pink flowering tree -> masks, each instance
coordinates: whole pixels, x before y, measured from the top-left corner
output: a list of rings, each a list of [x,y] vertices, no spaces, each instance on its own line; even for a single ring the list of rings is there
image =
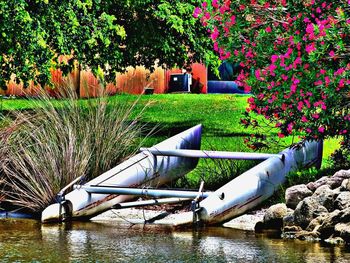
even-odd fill
[[[223,0],[219,1],[215,0],[205,2],[194,10],[194,16],[199,18],[208,31],[213,43],[214,50],[218,52],[222,60],[230,60],[240,62],[242,69],[237,80],[241,86],[254,95],[248,99],[247,117],[241,120],[244,125],[259,125],[254,115],[262,115],[264,119],[275,127],[277,135],[281,138],[290,135],[296,134],[305,138],[321,139],[331,136],[342,136],[345,145],[349,147],[350,115],[350,0],[331,1],[327,0],[299,0],[295,1],[277,0],[247,0],[237,1]]]

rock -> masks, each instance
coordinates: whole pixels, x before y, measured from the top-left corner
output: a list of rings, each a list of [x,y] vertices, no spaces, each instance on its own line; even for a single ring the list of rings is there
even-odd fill
[[[343,181],[340,188],[341,191],[350,191],[350,180],[348,179],[347,179],[343,180]]]
[[[337,172],[331,177],[329,179],[327,182],[327,186],[328,185],[333,189],[338,187],[342,185],[343,180],[348,179],[350,179],[350,170],[341,170]]]
[[[318,188],[323,185],[327,184],[327,182],[329,178],[330,177],[325,176],[323,177],[322,177],[316,181],[315,182],[311,182],[307,184],[307,188],[311,190],[313,192]]]
[[[324,241],[329,244],[334,245],[340,245],[345,243],[345,241],[340,237],[331,237],[325,240]]]
[[[295,224],[300,226],[304,229],[306,228],[313,219],[323,214],[328,213],[328,211],[324,206],[320,205],[319,201],[316,198],[312,197],[307,197],[302,201],[300,202],[294,212],[294,220]]]
[[[319,203],[321,205],[327,208],[328,211],[330,212],[334,210],[334,202],[339,192],[335,190],[330,189],[329,185],[323,185],[318,188],[317,188],[312,197],[316,199]]]
[[[286,216],[283,219],[283,225],[286,226],[293,226],[295,225],[294,220],[294,211],[290,211],[292,212],[288,212]]]
[[[294,225],[292,226],[286,226],[283,228],[283,232],[293,233],[293,232],[295,233],[303,230],[302,229],[300,226],[296,226]]]
[[[348,170],[340,170],[334,174],[334,175],[330,178],[335,177],[346,179],[350,179],[350,169]]]
[[[336,210],[331,213],[330,213],[326,216],[318,230],[322,239],[326,239],[333,235],[334,231],[335,225],[341,222],[341,218],[343,214],[340,210]]]
[[[344,222],[345,223],[350,222],[350,207],[348,208],[347,208],[341,211],[341,215],[340,222]]]
[[[291,207],[289,208],[295,209],[300,201],[307,197],[312,195],[312,191],[308,189],[308,187],[304,184],[300,184],[302,185],[296,185],[288,188],[285,193],[285,198],[287,207]]]
[[[281,203],[282,204],[277,204],[272,206],[266,210],[263,220],[265,228],[266,229],[274,229],[281,230],[283,226],[283,218],[287,215],[288,211],[288,209],[286,205]]]
[[[296,233],[295,234],[295,238],[302,240],[312,241],[317,240],[319,240],[319,233],[315,232],[312,232],[303,230],[301,231],[300,231]]]
[[[345,242],[350,243],[350,223],[339,223],[335,225],[334,230],[337,236],[340,236]]]
[[[330,214],[327,213],[323,214],[313,219],[309,224],[306,229],[308,231],[318,231],[319,228],[327,217],[328,217],[328,215]]]
[[[343,210],[349,207],[350,207],[350,192],[346,191],[347,192],[342,192],[339,194],[334,202],[334,205],[335,209]]]
[[[264,231],[265,227],[264,223],[261,221],[260,221],[256,223],[254,229],[255,233],[262,233]]]

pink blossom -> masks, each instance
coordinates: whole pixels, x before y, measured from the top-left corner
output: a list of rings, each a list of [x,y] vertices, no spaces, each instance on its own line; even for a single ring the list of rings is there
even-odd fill
[[[265,31],[268,33],[271,33],[272,31],[271,27],[267,27],[266,29],[265,27]]]
[[[307,45],[305,49],[308,54],[309,54],[314,51],[316,50],[315,43],[314,42],[312,43],[308,45]]]
[[[211,39],[214,41],[218,38],[219,34],[219,32],[217,28],[215,27],[211,35]]]
[[[326,86],[328,86],[330,82],[330,79],[327,75],[325,78],[325,82]]]
[[[304,106],[304,103],[301,101],[299,101],[298,104],[297,108],[299,111],[303,111],[302,110]]]
[[[259,80],[261,80],[260,70],[256,70],[255,73],[255,77]]]
[[[279,138],[284,138],[286,136],[284,134],[280,133],[277,134]]]
[[[309,121],[308,120],[306,116],[302,116],[301,121],[305,123]]]
[[[232,25],[236,23],[236,16],[234,15],[232,15],[230,19],[231,21],[231,23]]]
[[[334,76],[341,75],[345,72],[345,69],[343,68],[339,68],[334,74]]]
[[[307,33],[312,34],[314,33],[314,25],[310,23],[310,24],[307,25],[306,30]]]
[[[320,133],[324,133],[325,129],[322,125],[321,127],[318,128],[318,130]]]
[[[292,84],[290,88],[291,92],[294,93],[296,92],[297,86],[298,85]]]
[[[203,2],[202,4],[202,8],[205,9],[206,9],[208,5],[207,2]]]
[[[214,44],[214,50],[217,51],[219,50],[218,43],[216,41]]]
[[[344,88],[345,84],[345,79],[341,78],[343,79],[340,79],[338,87],[340,88]]]
[[[198,7],[196,7],[194,11],[193,16],[194,18],[198,18],[198,16],[202,13],[202,9]]]
[[[271,58],[271,62],[274,63],[278,60],[279,56],[277,55],[272,55]]]
[[[298,84],[300,83],[300,80],[296,78],[293,80],[293,84],[297,85]]]
[[[218,8],[219,7],[218,4],[218,0],[214,0],[212,1],[212,5],[214,8]]]
[[[316,114],[312,114],[312,118],[317,119],[319,119],[319,114],[315,113]]]
[[[315,86],[319,86],[323,84],[322,80],[318,80],[314,82],[314,84]]]
[[[307,108],[311,108],[311,104],[310,104],[309,100],[304,100],[304,102],[307,107]]]
[[[335,52],[333,50],[329,52],[329,56],[333,58],[335,56]]]

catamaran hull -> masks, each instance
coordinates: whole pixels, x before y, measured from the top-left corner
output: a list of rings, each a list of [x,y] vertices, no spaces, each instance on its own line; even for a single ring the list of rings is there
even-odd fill
[[[195,168],[198,162],[198,158],[189,158],[170,156],[155,156],[146,151],[136,155],[96,178],[83,185],[86,186],[101,186],[106,185],[124,187],[140,187],[144,186],[151,187],[156,187],[170,182],[186,174],[190,171]],[[88,219],[109,209],[116,204],[127,201],[135,197],[128,195],[104,194],[90,194],[83,189],[77,188],[66,195],[63,204],[54,204],[46,208],[42,213],[42,222],[56,222],[61,220],[63,215],[66,219],[77,220]],[[200,149],[202,125],[198,125],[153,146],[158,149]]]
[[[271,157],[263,162],[242,174],[217,190],[212,194],[199,203],[200,210],[199,215],[199,220],[205,224],[210,225],[223,223],[245,213],[273,195],[273,194],[285,180],[288,173],[298,169],[313,166],[320,167],[322,158],[322,150],[323,146],[322,142],[307,142],[297,147],[289,148],[281,152],[281,158],[277,157]]]

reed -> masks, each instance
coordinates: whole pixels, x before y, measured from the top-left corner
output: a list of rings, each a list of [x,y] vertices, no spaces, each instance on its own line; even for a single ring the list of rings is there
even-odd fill
[[[39,212],[55,200],[56,194],[65,186],[77,177],[82,176],[86,179],[91,179],[108,170],[137,150],[141,141],[142,127],[139,122],[142,112],[130,120],[132,111],[138,101],[127,103],[112,101],[107,97],[103,96],[97,99],[77,100],[73,87],[62,89],[62,98],[58,103],[42,93],[36,101],[36,105],[31,111],[13,111],[13,121],[4,129],[0,131],[2,158],[0,162],[3,170],[4,192],[6,201],[19,207],[35,212]]]

